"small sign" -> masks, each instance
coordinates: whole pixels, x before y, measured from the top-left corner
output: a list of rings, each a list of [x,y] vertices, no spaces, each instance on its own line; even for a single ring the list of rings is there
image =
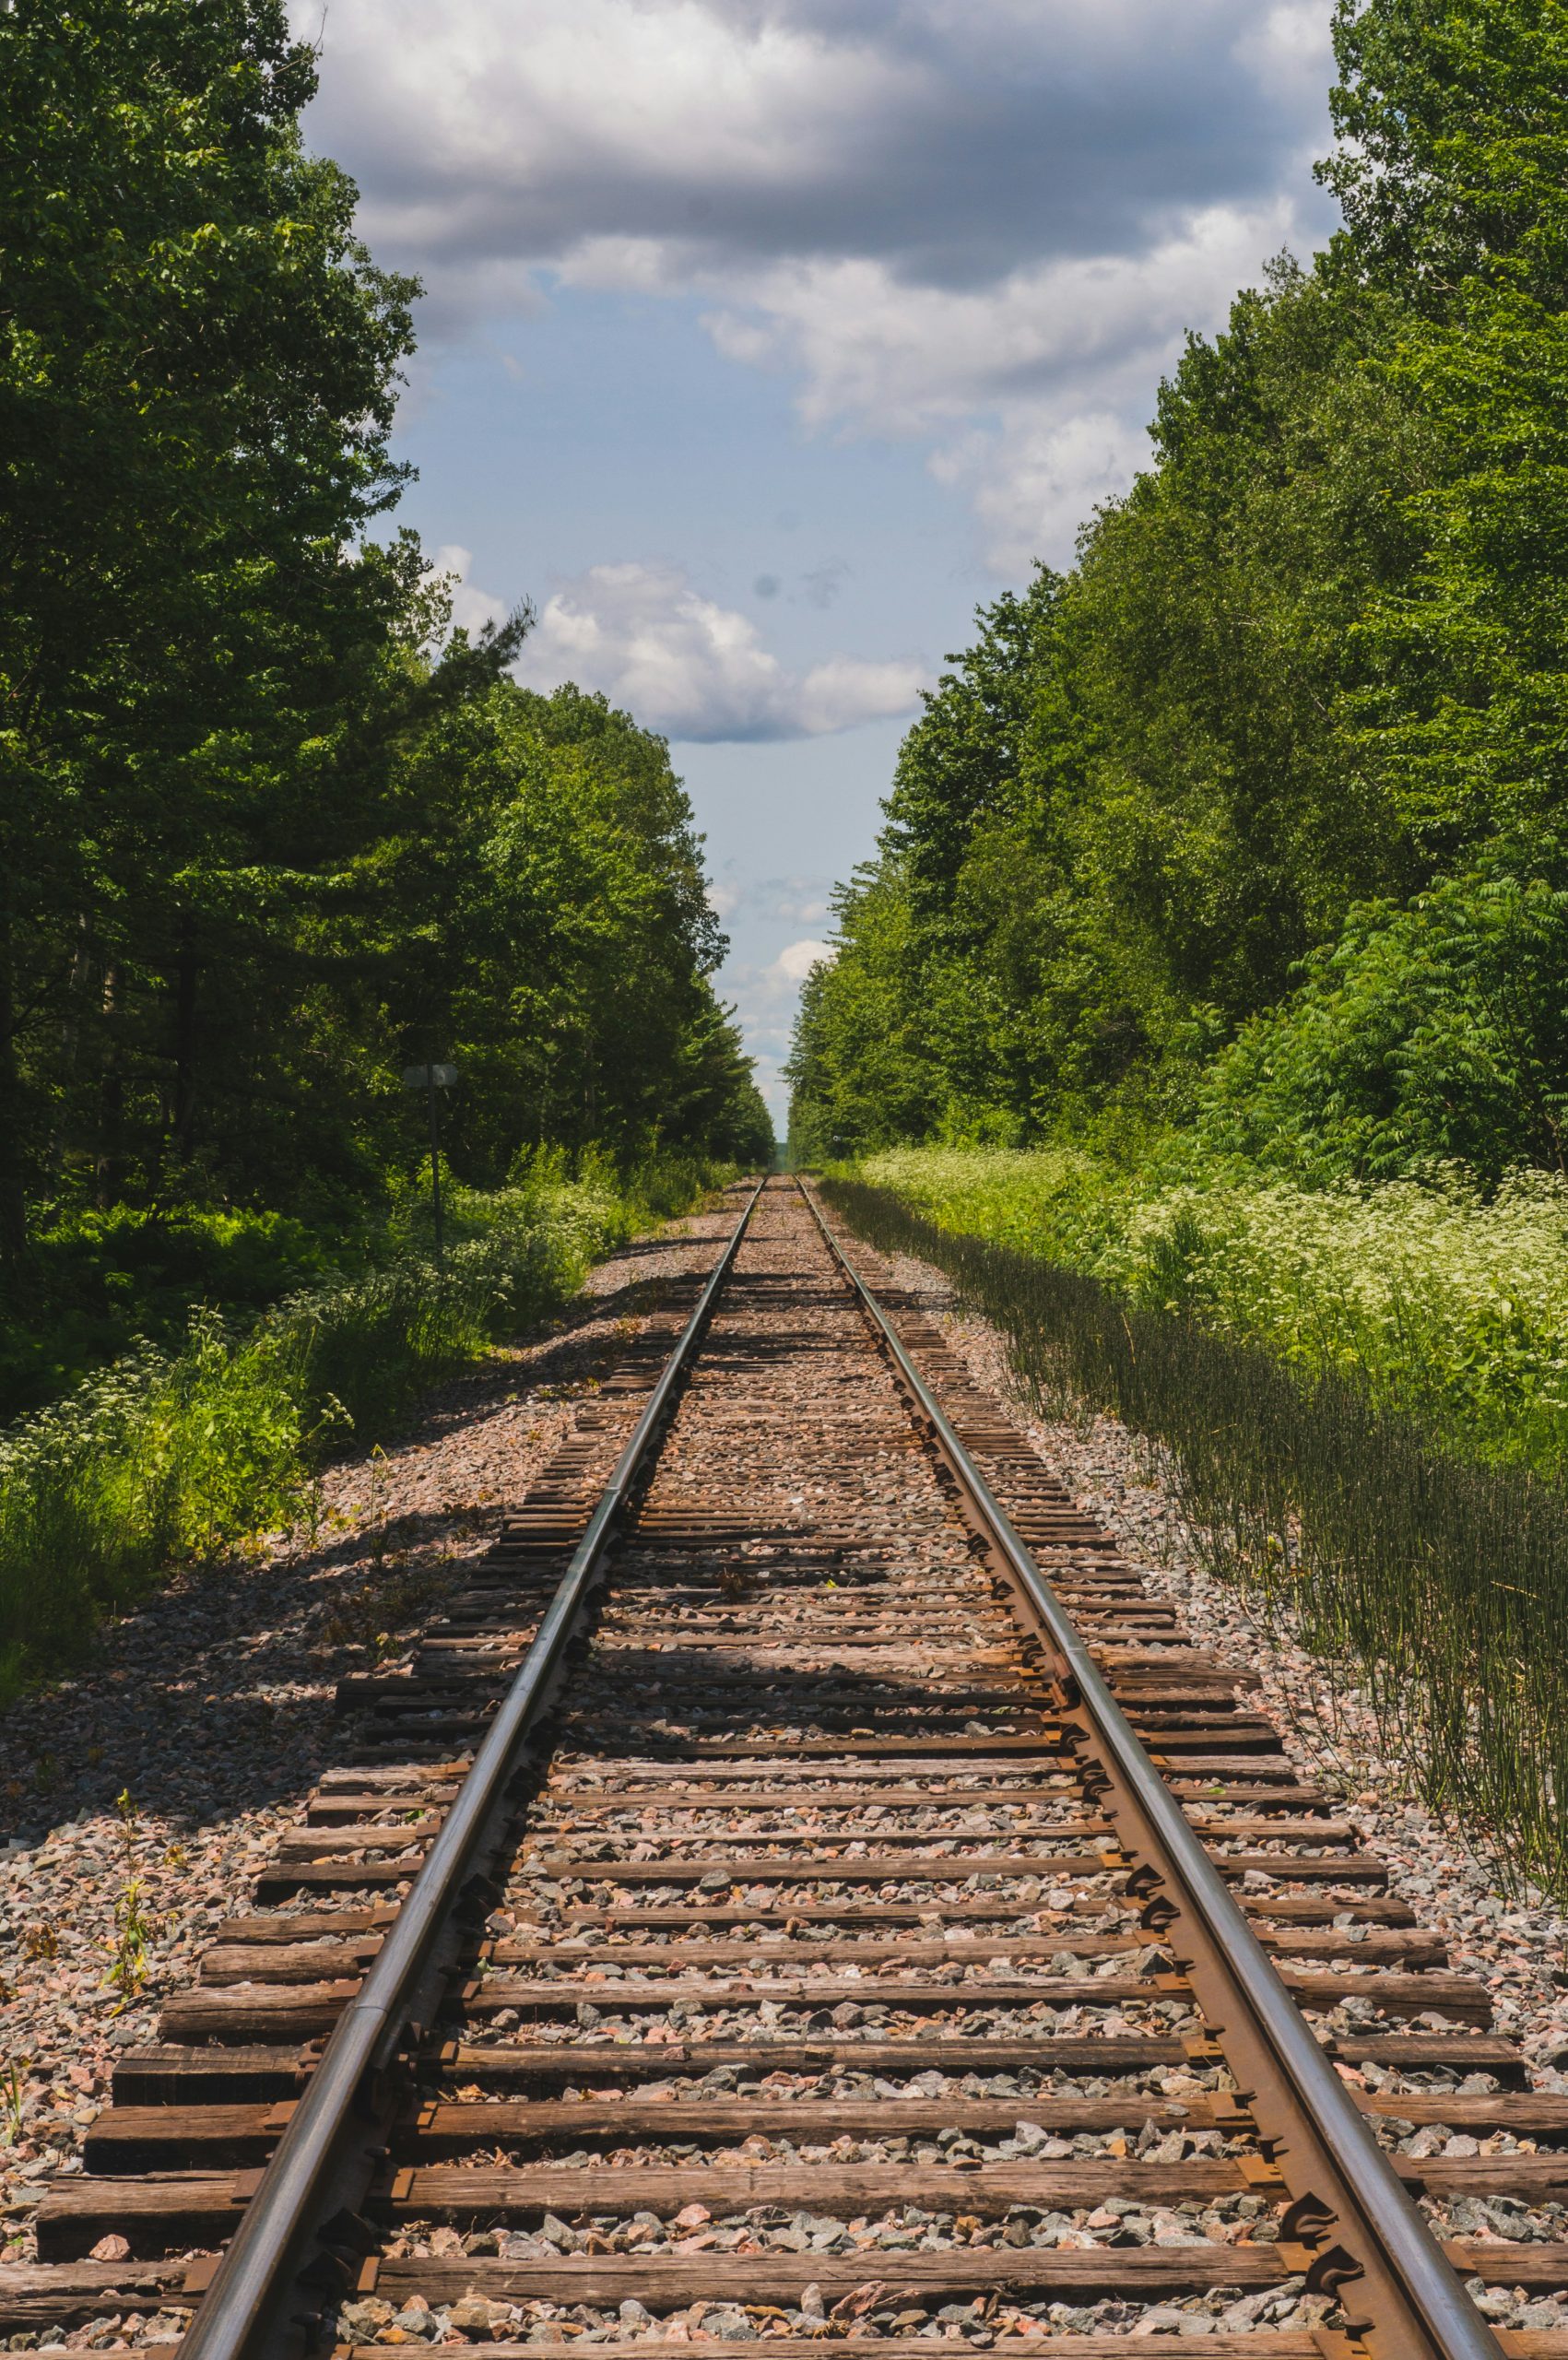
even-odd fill
[[[452,1064],[438,1063],[430,1066],[418,1065],[403,1068],[402,1079],[404,1086],[413,1089],[427,1089],[431,1087],[451,1088],[457,1080],[457,1068]]]

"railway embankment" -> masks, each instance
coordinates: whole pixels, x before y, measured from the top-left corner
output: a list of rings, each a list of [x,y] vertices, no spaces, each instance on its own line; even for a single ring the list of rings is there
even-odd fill
[[[1495,1832],[1433,1809],[1423,1798],[1422,1764],[1400,1748],[1369,1697],[1307,1644],[1286,1601],[1262,1601],[1216,1568],[1224,1562],[1219,1536],[1194,1524],[1160,1449],[1103,1410],[1045,1417],[1019,1379],[1004,1331],[958,1301],[951,1280],[927,1262],[900,1255],[890,1262],[898,1284],[924,1301],[978,1384],[997,1393],[1082,1508],[1118,1539],[1151,1592],[1169,1599],[1220,1660],[1259,1679],[1257,1695],[1303,1776],[1322,1784],[1389,1870],[1390,1883],[1449,1943],[1456,1965],[1485,1980],[1493,1996],[1497,2023],[1518,2039],[1547,2088],[1568,2089],[1568,1911],[1524,1880],[1499,1850]]]
[[[74,2169],[34,2176],[36,2259],[0,2266],[0,2317],[11,2339],[262,2354],[301,2304],[343,2346],[820,2342],[881,2353],[1065,2339],[1086,2360],[1199,2335],[1228,2360],[1314,2360],[1345,2351],[1553,2356],[1568,2348],[1568,2089],[1362,1830],[1360,1799],[1307,1758],[1272,1667],[1151,1568],[984,1381],[996,1339],[947,1325],[930,1277],[835,1245],[801,1196],[776,1183],[711,1236],[619,1348],[515,1502],[395,1652],[337,1681],[336,1724],[311,1788],[250,1852],[247,1882],[124,2043]]]
[[[431,1617],[571,1428],[578,1407],[666,1283],[702,1261],[724,1214],[698,1213],[629,1245],[594,1268],[569,1315],[437,1388],[387,1433],[386,1446],[343,1453],[324,1470],[310,1516],[260,1546],[184,1569],[104,1630],[87,1664],[42,1692],[11,1702],[0,1728],[0,2202],[6,2260],[28,2255],[38,2188],[54,2172],[79,2170],[83,2143],[109,2095],[114,2063],[152,2038],[160,2009],[225,1918],[246,1906],[256,1875],[334,1755],[336,1685],[397,1653]]]

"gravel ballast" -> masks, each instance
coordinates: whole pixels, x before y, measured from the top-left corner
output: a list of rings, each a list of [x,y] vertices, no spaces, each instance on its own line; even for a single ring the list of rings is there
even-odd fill
[[[1081,1422],[1045,1422],[1033,1413],[1013,1374],[1006,1338],[992,1324],[957,1304],[953,1287],[940,1271],[911,1257],[886,1259],[896,1284],[921,1296],[977,1382],[1000,1398],[1079,1504],[1113,1533],[1152,1592],[1177,1606],[1200,1646],[1263,1681],[1255,1699],[1283,1732],[1285,1749],[1311,1780],[1343,1793],[1345,1811],[1367,1846],[1388,1866],[1390,1885],[1450,1945],[1454,1968],[1481,1977],[1492,1996],[1498,2031],[1518,2039],[1542,2090],[1568,2091],[1568,1918],[1530,1889],[1514,1895],[1482,1832],[1447,1824],[1421,1803],[1413,1765],[1386,1751],[1364,1701],[1272,1621],[1260,1621],[1240,1591],[1206,1569],[1200,1538],[1187,1527],[1172,1489],[1160,1480],[1157,1450],[1109,1414],[1086,1415]]]
[[[74,2167],[121,2048],[151,2038],[158,2009],[226,1917],[249,1906],[254,1876],[342,1744],[331,1705],[339,1677],[402,1646],[548,1458],[660,1278],[706,1265],[731,1216],[721,1212],[607,1262],[560,1332],[525,1342],[437,1396],[395,1446],[341,1462],[326,1481],[312,1531],[277,1537],[250,1555],[185,1574],[108,1634],[84,1674],[12,1714],[0,1746],[6,1849],[0,1860],[0,2071],[16,2071],[19,2110],[0,2156],[7,2259],[25,2259],[34,2181]],[[1264,1682],[1258,1697],[1305,1774],[1335,1789],[1399,1893],[1491,1991],[1499,2029],[1520,2039],[1538,2088],[1568,2092],[1568,1983],[1560,1916],[1505,1899],[1484,1847],[1442,1827],[1414,1800],[1408,1765],[1383,1757],[1362,1703],[1208,1571],[1145,1445],[1107,1418],[1058,1426],[1034,1420],[1009,1383],[1004,1339],[956,1307],[945,1279],[907,1258],[891,1266],[898,1283],[923,1296],[980,1384],[1003,1398],[1082,1505],[1114,1534],[1152,1590],[1178,1606],[1199,1645]],[[870,2274],[880,2254],[939,2250],[956,2240],[953,2215],[904,2206],[873,2221],[701,2209],[609,2246],[582,2224],[469,2233],[410,2224],[393,2254],[528,2261],[575,2251],[867,2254],[867,2289],[825,2315],[819,2299],[780,2313],[701,2303],[678,2318],[482,2299],[398,2307],[375,2294],[348,2308],[341,2325],[359,2341],[737,2341],[787,2332],[925,2336],[984,2348],[1007,2336],[1115,2329],[1185,2336],[1323,2320],[1332,2307],[1291,2280],[1259,2295],[1230,2288],[1165,2307],[981,2300],[893,2309]],[[970,2244],[1227,2243],[1248,2235],[1260,2200],[1246,2194],[1162,2211],[1125,2202],[1048,2213],[1032,2224],[958,2224],[957,2241]],[[920,2032],[922,2018],[848,2006],[819,2012],[787,2000],[763,2008],[773,2032],[833,2029],[847,2041]],[[959,1795],[905,1813],[900,1824],[960,1852],[1011,1832],[1010,1811],[970,1814]],[[1080,2035],[1192,2029],[1183,2003],[1154,2000],[1071,2010]],[[755,2009],[719,1988],[680,2029],[685,2047],[753,2036]],[[1097,2141],[1054,2141],[1027,2118],[1034,2075],[1019,2074],[985,2093],[1019,2102],[1019,2118],[999,2154],[1094,2153]],[[800,2139],[749,2140],[738,2160],[843,2161],[854,2142],[820,2146],[804,2120]],[[153,2321],[101,2321],[66,2342],[166,2342],[183,2322],[174,2308]],[[984,2011],[988,2036],[1026,2040],[1057,2012],[1029,2001]],[[607,1671],[579,1693],[583,1735],[614,1701],[613,1607],[602,1640]],[[637,1813],[612,1805],[601,1814],[603,1856],[643,1857]],[[1512,2237],[1562,2239],[1565,2214],[1544,2205],[1496,2225]],[[1491,2314],[1511,2325],[1554,2326],[1568,2317],[1555,2302],[1526,2305],[1499,2295]],[[647,2016],[588,2008],[595,2039],[648,2040]],[[738,1837],[762,1860],[779,1848],[772,1808],[760,1806]],[[1039,1882],[986,1877],[1021,1918],[1043,1902]],[[735,1708],[700,1693],[682,1705],[690,1725],[721,1727]],[[940,1980],[959,2015],[972,1967],[937,1967],[911,1979]],[[548,2046],[583,2031],[583,2007],[574,2023],[541,2021],[528,2037]],[[1453,2206],[1429,2208],[1445,2234],[1487,2234]],[[559,1888],[533,1881],[536,1902],[592,1890],[592,1870]],[[744,1877],[721,1879],[731,1905],[767,1903]],[[505,2008],[487,2019],[478,2044],[517,2034]],[[1049,1841],[1055,1805],[1028,1813],[1033,1841]],[[1121,1931],[1126,1910],[1108,1888],[1102,1929]],[[621,1899],[657,1904],[660,1888],[626,1884]],[[705,2088],[700,2069],[667,2084],[670,2094]],[[698,1858],[713,1844],[695,1823],[685,1839]],[[889,1539],[910,1511],[889,1493]],[[574,1993],[583,1974],[566,1964],[550,1974]],[[943,2094],[947,2077],[931,2074],[919,2094]],[[867,2080],[845,2069],[845,2094]]]
[[[660,1282],[706,1268],[734,1216],[724,1210],[693,1215],[605,1260],[562,1321],[528,1336],[435,1392],[395,1436],[342,1457],[325,1471],[312,1522],[214,1563],[186,1568],[103,1634],[79,1674],[7,1709],[0,1746],[0,2260],[29,2260],[34,2181],[78,2167],[82,2136],[106,2101],[115,2056],[152,2038],[162,2000],[193,1978],[195,1960],[226,1918],[251,1906],[253,1880],[341,1747],[332,1705],[338,1679],[372,1664],[430,1616],[466,1561],[479,1555],[571,1428],[577,1406],[656,1300]]]

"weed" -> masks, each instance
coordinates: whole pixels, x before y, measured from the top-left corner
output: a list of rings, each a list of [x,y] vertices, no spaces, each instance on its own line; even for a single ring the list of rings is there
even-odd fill
[[[690,1201],[713,1175],[686,1158],[657,1158],[619,1177],[605,1159],[584,1152],[573,1180],[559,1156],[534,1157],[513,1186],[487,1195],[454,1190],[452,1246],[442,1285],[418,1251],[362,1279],[289,1296],[242,1333],[208,1308],[193,1315],[183,1349],[171,1354],[145,1342],[47,1409],[18,1422],[0,1437],[0,1700],[79,1654],[98,1623],[131,1605],[170,1564],[232,1547],[257,1534],[301,1521],[316,1546],[323,1529],[343,1528],[323,1507],[319,1469],[325,1450],[346,1431],[374,1435],[432,1384],[486,1355],[493,1339],[546,1318],[572,1294],[592,1261]]]
[[[115,1937],[112,1945],[112,1961],[102,1988],[115,1989],[122,1995],[116,2013],[136,1997],[147,1982],[150,1968],[148,1944],[157,1929],[142,1912],[142,1889],[137,1879],[132,1878],[115,1904]]]
[[[55,1928],[46,1923],[36,1923],[27,1927],[23,1931],[21,1947],[23,1957],[29,1961],[53,1961],[59,1956],[59,1938]]]
[[[321,1469],[313,1469],[305,1488],[301,1520],[309,1551],[313,1554],[319,1548],[325,1520],[324,1486]]]
[[[425,1619],[433,1608],[449,1595],[453,1587],[452,1559],[444,1556],[426,1564],[410,1566],[405,1562],[336,1602],[322,1625],[322,1637],[326,1646],[365,1646],[379,1658],[395,1650],[397,1634]]]
[[[23,2135],[23,2119],[26,2078],[30,2060],[25,2058],[18,2061],[9,2062],[0,2073],[0,2146],[10,2146],[18,2142]]]
[[[378,1444],[371,1452],[370,1471],[369,1496],[364,1513],[372,1559],[379,1573],[384,1568],[388,1543],[386,1504],[385,1501],[387,1457],[382,1446]]]
[[[123,1788],[116,1799],[114,1807],[120,1822],[125,1851],[127,1872],[133,1868],[135,1859],[135,1846],[138,1822],[136,1809],[128,1788]]]
[[[1031,1150],[900,1150],[869,1158],[858,1177],[886,1188],[943,1229],[987,1239],[1096,1279],[1130,1307],[1185,1314],[1210,1329],[1258,1347],[1303,1375],[1340,1375],[1361,1384],[1376,1405],[1416,1417],[1457,1455],[1482,1462],[1528,1465],[1543,1475],[1568,1481],[1568,1183],[1543,1173],[1519,1173],[1485,1203],[1451,1176],[1428,1186],[1406,1182],[1315,1191],[1199,1155],[1176,1167],[1113,1168],[1075,1147]]]

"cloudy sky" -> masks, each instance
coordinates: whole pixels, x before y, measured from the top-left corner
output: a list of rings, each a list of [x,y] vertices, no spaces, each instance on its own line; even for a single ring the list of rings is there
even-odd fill
[[[737,1005],[772,1103],[796,992],[827,928],[830,886],[869,854],[900,737],[945,655],[966,643],[974,605],[1025,579],[1033,559],[1068,560],[1079,523],[1141,463],[1154,389],[1188,328],[1211,329],[1270,253],[1320,242],[1329,219],[1309,168],[1326,144],[1328,0],[300,0],[298,27],[321,41],[322,88],[307,129],[360,183],[363,230],[378,259],[421,277],[420,348],[402,408],[399,450],[420,471],[404,512],[463,582],[458,614],[476,620],[527,596],[539,618],[519,671],[540,687],[574,678],[667,735],[696,806],[733,950],[720,985]]]

